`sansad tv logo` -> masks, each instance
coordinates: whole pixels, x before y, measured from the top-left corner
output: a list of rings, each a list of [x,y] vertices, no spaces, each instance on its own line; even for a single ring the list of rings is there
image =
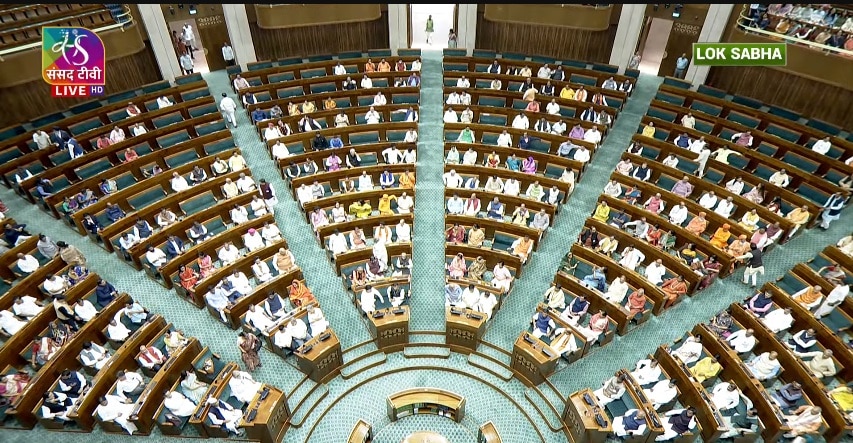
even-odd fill
[[[98,35],[88,29],[80,27],[42,27],[42,54],[43,78],[51,87],[52,97],[78,97],[99,96],[104,94],[105,76],[105,56],[104,45]]]

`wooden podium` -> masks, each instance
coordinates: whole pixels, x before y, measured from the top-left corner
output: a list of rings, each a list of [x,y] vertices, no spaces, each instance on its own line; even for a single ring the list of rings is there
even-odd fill
[[[372,315],[368,315],[370,332],[374,339],[378,348],[386,352],[393,352],[400,351],[409,341],[409,332],[410,310],[408,306],[401,306],[397,308],[392,307],[375,311]],[[377,313],[380,313],[381,317],[377,317]]]
[[[418,414],[438,414],[459,423],[463,420],[465,411],[465,398],[458,394],[446,390],[435,388],[413,388],[392,394],[387,397],[387,413],[390,420],[395,421],[402,417]]]
[[[608,434],[612,432],[612,427],[604,408],[599,405],[591,389],[587,388],[571,394],[566,403],[562,419],[568,429],[573,441],[580,442],[603,443]]]
[[[485,326],[488,318],[486,314],[468,309],[446,307],[446,329],[445,327],[446,344],[450,345],[452,351],[468,353],[476,351],[480,340],[485,332]]]
[[[302,346],[294,352],[297,359],[297,365],[300,370],[309,376],[310,379],[319,383],[337,374],[343,364],[341,346],[339,340],[332,329],[328,328],[324,333],[312,338]]]
[[[282,391],[275,387],[268,385],[264,385],[268,390],[262,400],[263,389],[256,395],[247,408],[243,424],[248,439],[260,441],[264,443],[274,443],[282,441],[285,432],[291,415],[286,398]]]
[[[497,430],[492,421],[489,421],[480,426],[478,433],[477,443],[502,443],[502,440]]]
[[[546,344],[525,331],[521,333],[514,344],[511,368],[512,368],[515,374],[521,381],[529,386],[534,386],[543,383],[547,377],[555,371],[557,361],[561,356]]]

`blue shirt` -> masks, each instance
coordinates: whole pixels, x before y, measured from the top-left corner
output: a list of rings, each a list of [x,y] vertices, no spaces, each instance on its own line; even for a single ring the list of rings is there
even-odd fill
[[[679,69],[684,69],[687,67],[689,63],[689,59],[688,59],[684,57],[679,57],[677,60],[676,67]]]

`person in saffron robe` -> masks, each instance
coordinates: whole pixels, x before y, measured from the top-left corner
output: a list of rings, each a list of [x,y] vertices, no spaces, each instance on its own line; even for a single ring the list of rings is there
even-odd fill
[[[639,318],[645,310],[645,306],[647,299],[643,288],[639,288],[629,295],[627,304],[625,305],[625,309],[629,310],[629,317],[634,321],[636,321],[638,316]]]
[[[793,236],[796,231],[807,223],[809,219],[808,207],[804,205],[804,206],[796,208],[790,211],[785,217],[788,220],[794,223],[796,225],[789,231],[789,238]]]
[[[315,302],[315,298],[304,282],[298,280],[294,280],[288,288],[289,292],[289,298],[292,304],[297,307],[305,305],[309,303]]]
[[[609,217],[610,208],[605,201],[601,201],[594,211],[593,218],[602,222],[606,223]]]
[[[199,275],[191,266],[181,265],[179,269],[179,273],[180,283],[187,291],[192,291],[199,279]]]
[[[747,253],[750,249],[750,244],[747,240],[747,235],[742,234],[728,246],[724,251],[733,257],[738,257],[743,255]]]
[[[682,276],[678,276],[665,281],[661,287],[662,291],[668,296],[663,307],[667,308],[673,305],[676,299],[687,292],[687,286]]]
[[[818,305],[822,298],[822,288],[817,285],[806,288],[796,294],[792,294],[792,299],[804,307],[810,309]]]
[[[407,189],[411,189],[414,187],[415,181],[414,175],[410,171],[406,170],[403,174],[400,175],[399,182],[401,188]]]
[[[661,249],[661,245],[660,241],[663,234],[663,232],[657,224],[652,227],[650,227],[646,234],[646,239],[648,243],[658,249]]]
[[[730,226],[728,223],[724,223],[720,228],[718,228],[710,240],[710,243],[714,246],[720,249],[725,249],[728,245],[728,239],[731,237]]]
[[[450,264],[446,266],[451,278],[458,279],[464,278],[465,274],[467,271],[467,266],[466,262],[462,253],[458,253],[452,260]]]
[[[704,232],[707,227],[707,220],[705,219],[706,213],[704,212],[700,212],[697,216],[692,218],[688,224],[685,229],[690,232],[697,236],[701,236]]]

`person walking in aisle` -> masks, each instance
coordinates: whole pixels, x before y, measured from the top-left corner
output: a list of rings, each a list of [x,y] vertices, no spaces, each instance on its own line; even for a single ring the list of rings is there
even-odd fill
[[[434,23],[431,15],[430,14],[426,22],[425,32],[426,34],[426,43],[431,45],[432,33],[433,35],[434,29]]]
[[[221,111],[225,116],[226,120],[232,124],[235,129],[237,128],[237,124],[235,112],[237,106],[233,99],[227,96],[227,93],[222,93],[222,98],[219,107]]]
[[[233,48],[226,42],[223,45],[222,50],[223,58],[227,66],[234,66],[236,62],[235,61],[235,56]]]

